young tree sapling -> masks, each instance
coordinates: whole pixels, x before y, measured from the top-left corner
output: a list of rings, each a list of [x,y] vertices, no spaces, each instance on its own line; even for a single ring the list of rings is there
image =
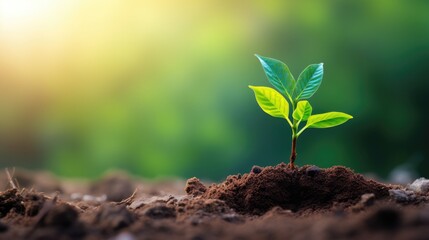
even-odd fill
[[[296,143],[299,136],[308,128],[327,128],[339,125],[353,118],[351,115],[340,112],[330,112],[312,115],[312,107],[307,100],[316,92],[321,84],[323,76],[323,63],[315,64],[311,64],[302,71],[297,80],[295,80],[286,64],[276,59],[256,55],[260,62],[270,83],[276,88],[274,89],[269,87],[259,86],[249,86],[254,92],[257,102],[263,111],[272,116],[286,119],[292,130],[292,142],[290,160],[288,167],[295,168],[294,163],[297,155],[296,150]],[[289,118],[289,102],[291,105],[292,109],[292,119]],[[299,125],[304,122],[307,123],[299,130]]]

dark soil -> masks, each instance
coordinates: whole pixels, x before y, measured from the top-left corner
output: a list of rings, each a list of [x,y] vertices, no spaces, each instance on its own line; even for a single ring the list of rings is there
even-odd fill
[[[289,169],[286,164],[281,164],[275,167],[267,167],[263,169],[254,166],[250,174],[229,176],[224,183],[210,186],[201,197],[206,198],[212,198],[224,200],[230,207],[243,214],[262,214],[276,206],[296,212],[312,210],[317,210],[330,209],[333,204],[344,207],[348,207],[357,203],[363,194],[368,193],[373,193],[377,199],[383,198],[389,195],[389,187],[380,183],[371,180],[365,179],[362,175],[353,173],[353,171],[347,168],[338,166],[327,169],[323,169],[313,166],[307,166],[297,169]]]
[[[52,181],[45,181],[42,174],[23,172],[29,174],[19,189],[8,189],[9,180],[3,175],[3,190],[0,194],[0,239],[107,239],[122,240],[145,239],[346,239],[429,239],[429,195],[425,193],[410,192],[400,185],[387,185],[364,177],[347,168],[339,166],[323,169],[313,166],[306,166],[292,170],[287,168],[284,163],[274,167],[253,167],[248,174],[228,176],[224,182],[208,186],[196,178],[191,178],[187,182],[175,181],[151,182],[133,178],[123,173],[112,173],[95,182],[80,182],[60,181],[51,176],[47,176]],[[393,196],[390,190],[400,191],[401,195]],[[15,172],[18,184],[22,172]]]

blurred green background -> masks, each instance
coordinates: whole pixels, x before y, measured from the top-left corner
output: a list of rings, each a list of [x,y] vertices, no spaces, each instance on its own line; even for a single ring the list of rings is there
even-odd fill
[[[185,178],[195,176],[205,179],[219,180],[230,174],[249,171],[252,165],[273,165],[287,160],[290,153],[290,128],[284,120],[272,118],[260,110],[248,85],[270,86],[254,53],[279,59],[286,63],[296,77],[308,64],[325,62],[325,76],[321,87],[311,100],[314,113],[336,110],[350,113],[355,118],[340,127],[329,129],[309,129],[298,141],[298,164],[316,164],[323,167],[342,164],[361,172],[372,172],[384,177],[396,166],[405,163],[414,165],[421,175],[429,175],[429,148],[427,139],[429,132],[427,98],[429,91],[429,1],[394,1],[389,0],[269,1],[265,0],[233,1],[162,0],[158,1],[0,0],[0,167],[23,167],[33,169],[46,169],[67,177],[97,177],[108,169],[119,168],[144,177],[180,176]]]

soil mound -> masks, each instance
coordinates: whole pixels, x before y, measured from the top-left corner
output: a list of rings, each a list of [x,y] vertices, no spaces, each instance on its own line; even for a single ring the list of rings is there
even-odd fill
[[[403,186],[385,185],[369,180],[345,167],[335,167],[323,169],[313,166],[306,166],[291,171],[284,163],[274,167],[253,167],[249,174],[230,176],[222,184],[206,186],[196,178],[189,179],[185,187],[186,195],[176,193],[183,191],[183,181],[160,182],[156,183],[144,181],[136,182],[130,177],[120,180],[122,186],[140,186],[132,195],[118,202],[113,202],[106,198],[94,197],[110,193],[107,188],[100,190],[108,181],[102,180],[103,184],[89,182],[83,185],[80,181],[71,186],[59,180],[63,189],[87,189],[88,192],[79,193],[83,197],[71,197],[77,194],[74,190],[69,192],[42,193],[34,190],[20,189],[10,189],[0,193],[0,239],[28,240],[37,239],[82,239],[86,240],[107,239],[117,240],[152,239],[250,239],[366,239],[426,239],[429,234],[429,193],[412,191]],[[90,187],[100,184],[96,189]]]
[[[250,173],[242,175],[241,174],[229,176],[223,183],[210,185],[205,192],[201,194],[201,198],[210,199],[219,199],[225,201],[227,205],[239,212],[245,214],[255,214],[259,215],[264,213],[276,206],[296,212],[310,211],[313,209],[326,209],[335,206],[342,208],[350,207],[358,202],[363,194],[370,193],[374,194],[376,199],[387,197],[389,194],[389,187],[385,185],[372,180],[367,179],[360,174],[354,173],[351,169],[340,166],[336,166],[325,169],[321,169],[315,166],[305,166],[295,169],[289,169],[286,164],[282,163],[274,167],[253,167]],[[193,183],[187,185],[187,192],[194,195],[203,189],[200,185],[195,183],[195,179],[191,179]],[[198,191],[192,189],[192,186],[200,186]]]

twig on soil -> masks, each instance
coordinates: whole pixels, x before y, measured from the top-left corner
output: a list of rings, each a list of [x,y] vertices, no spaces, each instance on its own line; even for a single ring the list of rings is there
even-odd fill
[[[48,196],[43,194],[43,196],[46,200],[50,200],[52,204],[51,208],[53,207],[58,200],[59,192],[56,192],[54,196],[52,197]],[[71,202],[65,201],[67,202],[61,202],[72,207],[76,210],[80,212],[84,212],[84,210],[72,202]],[[48,210],[49,212],[49,209]]]
[[[19,185],[16,179],[13,179],[12,175],[13,176],[15,172],[15,168],[13,168],[13,171],[11,175],[8,168],[5,169],[5,170],[9,183],[13,189],[19,189]]]
[[[38,225],[46,215],[53,207],[57,201],[58,199],[58,193],[56,193],[54,197],[53,197],[51,201],[47,201],[42,208],[39,213],[37,217],[36,224],[34,225]]]
[[[130,197],[127,198],[122,200],[123,201],[118,202],[117,205],[120,205],[125,204],[127,206],[131,204],[134,199],[136,194],[139,189],[140,188],[136,188]]]

